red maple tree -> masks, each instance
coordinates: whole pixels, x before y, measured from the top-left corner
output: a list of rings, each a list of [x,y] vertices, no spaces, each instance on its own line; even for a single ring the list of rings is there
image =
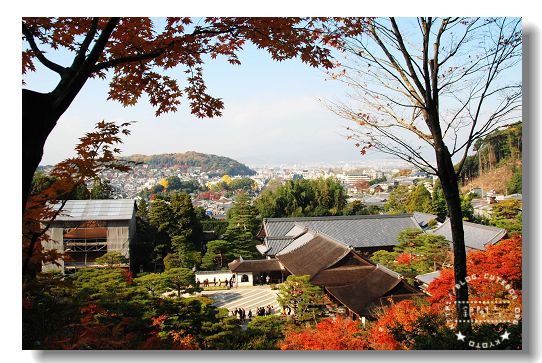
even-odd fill
[[[357,322],[338,316],[334,318],[327,318],[318,323],[315,327],[307,328],[301,331],[288,331],[284,339],[279,345],[282,350],[363,350],[368,348],[363,337],[361,336],[362,332]]]
[[[413,331],[415,322],[424,315],[431,314],[430,307],[426,305],[418,305],[410,300],[404,300],[384,309],[379,316],[378,320],[372,324],[367,335],[367,342],[371,349],[382,350],[393,350],[410,349],[404,342],[398,342],[393,335],[392,331],[399,328],[403,331],[408,333]]]
[[[467,272],[469,288],[470,314],[473,321],[483,322],[488,320],[517,321],[521,320],[522,296],[522,237],[518,235],[502,241],[495,245],[487,246],[486,251],[472,251],[467,256]],[[441,312],[446,309],[446,305],[452,306],[455,299],[454,293],[454,275],[451,269],[442,270],[439,277],[431,282],[428,288],[430,296],[429,301],[434,312]]]
[[[474,299],[485,298],[505,297],[510,289],[514,289],[514,294],[518,295],[521,302],[522,274],[522,239],[520,235],[515,237],[501,241],[497,244],[488,246],[485,251],[471,251],[467,256],[467,271],[470,278],[469,287]],[[429,300],[433,306],[447,302],[453,289],[454,283],[453,270],[446,269],[441,271],[440,277],[432,281],[427,290],[431,296]],[[500,282],[506,281],[504,285]],[[509,284],[511,288],[506,288]]]

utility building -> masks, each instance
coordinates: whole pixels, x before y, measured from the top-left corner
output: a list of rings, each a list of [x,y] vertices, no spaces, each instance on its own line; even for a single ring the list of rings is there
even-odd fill
[[[100,267],[95,263],[96,258],[103,256],[106,252],[118,251],[131,261],[123,267],[134,269],[134,266],[130,266],[133,262],[130,255],[135,242],[136,224],[136,204],[134,199],[119,199],[115,200],[68,200],[59,214],[51,224],[47,232],[49,240],[43,243],[43,248],[49,250],[55,250],[59,253],[64,254],[64,258],[56,261],[60,266],[50,263],[44,265],[42,271],[59,270],[63,272],[88,267]]]

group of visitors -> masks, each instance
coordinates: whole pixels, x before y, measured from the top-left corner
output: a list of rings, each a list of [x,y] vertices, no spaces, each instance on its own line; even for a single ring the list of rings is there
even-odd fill
[[[232,288],[235,281],[234,275],[228,280],[226,277],[223,281],[214,277],[212,282],[214,287],[218,286],[217,285],[217,281],[219,287],[223,285],[228,288]],[[202,285],[203,288],[208,287],[210,287],[210,283],[209,279],[205,279],[202,284],[198,278],[196,281],[197,286],[199,287]]]
[[[248,319],[249,320],[253,319],[252,318],[252,312],[250,309],[248,312],[248,316],[244,308],[236,308],[233,312],[232,310],[232,315],[242,322],[243,322]]]
[[[251,320],[253,316],[252,310],[250,308],[247,313],[244,308],[237,308],[231,312],[232,316],[234,316],[243,323],[246,320]],[[256,316],[269,316],[274,314],[274,307],[270,305],[269,305],[265,307],[257,307],[256,310]]]
[[[256,315],[259,316],[268,316],[273,314],[274,313],[274,309],[273,306],[269,305],[265,307],[258,307],[256,310]]]

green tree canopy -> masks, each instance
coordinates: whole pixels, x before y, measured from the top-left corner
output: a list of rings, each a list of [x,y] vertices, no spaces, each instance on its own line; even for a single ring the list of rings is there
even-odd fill
[[[94,178],[93,184],[91,188],[89,197],[96,200],[99,199],[113,199],[113,188],[108,180],[103,180],[99,178]]]
[[[148,215],[150,224],[158,231],[167,235],[167,239],[159,239],[155,245],[155,252],[159,258],[163,258],[169,255],[168,264],[171,267],[185,267],[190,268],[200,263],[200,259],[202,232],[202,227],[198,219],[189,195],[183,192],[178,192],[168,196],[164,196],[156,199],[151,203]]]
[[[311,180],[300,179],[287,181],[284,185],[278,186],[275,190],[271,189],[265,189],[260,195],[255,204],[261,216],[265,218],[284,217],[320,216],[341,215],[346,204],[346,194],[342,186],[338,180],[334,178],[330,178],[324,179],[320,178]]]
[[[228,225],[225,231],[224,238],[228,241],[232,243],[233,248],[231,251],[236,257],[241,256],[244,258],[257,258],[259,255],[255,247],[257,243],[254,239],[254,235],[258,232],[260,225],[257,209],[253,206],[247,194],[241,191],[237,196],[233,205],[228,212],[227,217]]]
[[[234,246],[231,242],[224,240],[214,240],[207,243],[207,249],[205,254],[202,259],[201,267],[208,270],[219,270],[226,266],[228,262],[229,262],[236,258],[234,251]]]
[[[277,344],[280,341],[284,338],[284,331],[286,323],[281,317],[274,315],[268,316],[258,316],[249,322],[247,329],[247,336],[245,345],[241,348],[251,350],[271,350],[278,349]]]
[[[192,292],[197,290],[195,279],[195,275],[193,271],[187,268],[170,268],[163,273],[163,281],[165,289],[170,289],[176,291],[178,299],[180,298],[182,293]]]
[[[407,200],[406,209],[409,213],[416,211],[426,213],[430,213],[433,211],[432,204],[432,200],[431,193],[426,189],[424,185],[420,183],[416,187],[409,195]]]
[[[135,284],[146,290],[151,296],[155,296],[160,293],[165,291],[164,281],[164,277],[160,274],[154,273],[146,273],[134,278]]]
[[[306,275],[300,276],[290,275],[284,283],[279,286],[279,293],[277,297],[277,301],[282,308],[291,308],[294,314],[294,320],[299,324],[311,321],[316,323],[318,318],[322,316],[324,310],[323,297],[323,292],[321,288],[310,283],[310,276]]]
[[[198,267],[201,263],[201,251],[195,248],[186,242],[186,238],[183,236],[174,236],[172,239],[172,245],[171,252],[168,253],[164,259],[164,265],[166,270],[179,267],[190,268]]]
[[[398,243],[393,249],[393,251],[378,251],[372,254],[371,260],[405,276],[409,282],[413,283],[416,275],[427,273],[442,269],[443,265],[451,263],[451,252],[450,243],[442,236],[431,234],[427,234],[420,230],[412,227],[401,232],[397,238]]]
[[[99,257],[95,260],[97,264],[101,264],[111,268],[118,267],[120,267],[129,263],[129,259],[125,256],[119,251],[110,251]]]
[[[522,202],[517,199],[508,199],[496,203],[492,208],[489,223],[495,226],[506,229],[511,234],[522,234]]]
[[[387,201],[384,207],[385,211],[391,213],[407,213],[407,205],[409,198],[410,191],[407,185],[399,185],[390,193]]]
[[[343,210],[343,215],[370,215],[379,214],[382,210],[380,207],[373,205],[368,206],[364,204],[359,200],[354,200],[354,201],[347,203]]]
[[[520,167],[518,168],[514,168],[514,172],[511,179],[508,184],[507,187],[509,195],[510,194],[518,193],[522,193],[522,168]]]

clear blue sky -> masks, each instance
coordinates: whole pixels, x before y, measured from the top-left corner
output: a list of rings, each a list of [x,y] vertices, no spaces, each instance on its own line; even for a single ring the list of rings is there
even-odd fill
[[[272,61],[267,53],[248,44],[240,54],[241,66],[229,65],[224,59],[210,60],[204,64],[204,75],[210,94],[224,99],[225,107],[222,118],[199,119],[191,115],[184,98],[178,112],[155,117],[153,108],[144,96],[136,106],[125,108],[116,102],[106,100],[108,87],[106,80],[89,80],[74,102],[61,118],[46,143],[42,165],[57,163],[73,154],[73,149],[79,137],[91,129],[95,123],[101,120],[122,122],[133,120],[139,121],[131,127],[132,134],[124,138],[124,143],[121,147],[123,155],[184,152],[190,150],[227,156],[250,165],[264,165],[299,164],[320,162],[331,163],[342,161],[357,162],[391,157],[381,154],[372,154],[362,157],[354,146],[343,137],[349,123],[329,111],[318,99],[342,100],[346,98],[347,89],[339,82],[327,80],[323,71],[309,67],[297,59],[280,62]],[[39,70],[25,78],[28,88],[44,92],[50,91],[58,80],[56,74],[40,66]],[[67,66],[72,58],[65,55],[48,54],[52,59]],[[183,81],[185,74],[179,68],[177,78]]]
[[[190,150],[227,156],[249,164],[271,164],[317,162],[321,161],[328,162],[359,159],[359,154],[351,143],[347,142],[343,136],[347,122],[329,112],[317,98],[337,98],[344,94],[344,90],[337,82],[327,81],[322,71],[308,66],[297,60],[273,62],[266,52],[248,44],[240,55],[241,66],[230,65],[223,59],[209,61],[204,65],[205,78],[211,95],[224,99],[225,107],[222,118],[199,119],[191,115],[184,99],[178,112],[155,117],[154,110],[145,97],[136,106],[124,108],[119,103],[107,100],[107,82],[99,80],[89,80],[74,102],[61,118],[47,141],[42,164],[56,163],[71,155],[78,138],[99,120],[118,121],[137,120],[130,136],[124,138],[123,155],[136,153],[149,154],[172,152],[182,152]],[[44,92],[49,91],[56,82],[56,76],[46,69],[42,69],[26,78],[28,88]],[[67,64],[66,57],[57,57],[58,61]],[[185,76],[180,69],[180,79]]]

